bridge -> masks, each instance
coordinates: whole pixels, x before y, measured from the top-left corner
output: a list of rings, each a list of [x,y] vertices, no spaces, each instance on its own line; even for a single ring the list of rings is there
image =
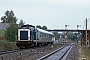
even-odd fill
[[[73,30],[65,29],[51,29],[53,30],[49,29],[46,31],[55,31],[59,32],[62,31],[60,32],[66,31],[79,32],[81,33],[81,38],[82,36],[81,41],[81,45],[84,46],[82,45],[86,46],[85,45],[90,47],[90,29],[89,31],[88,29],[86,34],[86,30],[75,30],[71,29]],[[86,35],[87,35],[87,36],[86,37]]]

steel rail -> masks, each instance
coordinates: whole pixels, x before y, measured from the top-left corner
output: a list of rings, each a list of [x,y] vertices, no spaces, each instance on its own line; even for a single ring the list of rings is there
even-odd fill
[[[26,49],[14,49],[16,50],[11,50],[5,51],[1,51],[0,54],[1,55],[10,53],[17,52],[25,50]]]
[[[69,48],[62,54],[59,60],[63,60],[62,59],[72,47],[73,44],[71,44]]]
[[[47,58],[61,50],[66,47],[68,46],[64,46],[60,48],[44,56],[36,60],[43,60]],[[60,59],[58,60],[61,60],[71,47],[73,44],[71,44],[69,48],[63,53],[61,54],[63,55],[59,56]]]
[[[60,48],[44,56],[36,60],[42,60],[48,57],[57,52],[65,47],[66,46],[64,46]]]

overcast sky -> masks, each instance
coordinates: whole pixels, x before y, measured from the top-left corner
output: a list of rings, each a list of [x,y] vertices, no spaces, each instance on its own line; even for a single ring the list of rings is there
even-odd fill
[[[48,27],[50,29],[64,29],[66,24],[68,24],[70,25],[66,28],[69,29],[76,29],[76,25],[79,24],[82,26],[78,28],[81,29],[83,29],[85,19],[88,18],[89,20],[90,16],[90,0],[0,0],[0,19],[3,15],[4,17],[4,15],[7,10],[11,11],[9,10],[13,10],[15,15],[18,19],[17,23],[21,20],[19,19],[23,19],[23,21],[27,24],[39,25],[43,26],[44,25]],[[90,30],[90,20],[88,23],[89,26],[88,27]]]

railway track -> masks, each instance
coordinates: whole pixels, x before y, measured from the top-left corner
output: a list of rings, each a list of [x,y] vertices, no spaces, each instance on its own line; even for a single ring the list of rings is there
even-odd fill
[[[48,54],[36,60],[65,60],[73,45],[74,44],[71,44],[67,46],[64,46]]]
[[[2,51],[1,50],[0,55],[7,54],[15,52],[17,52],[25,50],[26,49],[16,49],[14,50]]]
[[[39,48],[41,47],[30,47],[32,48],[22,49],[17,49],[13,50],[1,51],[0,54],[1,55],[12,53],[17,52],[28,50],[30,50]]]
[[[25,57],[29,55],[29,54],[26,53],[30,53],[31,55],[36,51],[34,50],[41,47],[31,47],[33,48],[23,49],[18,49],[5,51],[1,51],[0,54],[0,60],[14,60],[14,59],[18,60],[22,59],[21,60]]]
[[[17,52],[28,50],[30,50],[40,48],[49,46],[50,45],[47,45],[43,46],[33,47],[25,49],[18,49],[12,50],[2,51],[1,50],[0,55],[12,53]]]
[[[54,48],[64,46],[64,45],[54,44],[56,45],[53,45],[53,48],[51,48],[52,45],[44,46],[37,47],[33,47],[28,49],[18,49],[14,50],[4,51],[0,52],[0,60],[15,60],[13,59],[20,60],[20,59],[23,60],[21,59],[26,60],[26,59],[28,60],[30,59],[27,59],[28,58],[26,57],[30,57],[31,60],[32,59],[34,58],[30,56],[34,56],[37,55],[36,59],[35,60],[41,55],[41,52],[45,53],[45,51],[53,49]],[[67,45],[65,45],[65,46],[66,46]],[[39,56],[38,57],[38,55],[39,55]]]

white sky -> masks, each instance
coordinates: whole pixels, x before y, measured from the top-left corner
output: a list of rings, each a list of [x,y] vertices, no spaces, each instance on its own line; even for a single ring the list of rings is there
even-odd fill
[[[85,19],[88,18],[89,20],[90,16],[90,0],[0,0],[0,19],[3,15],[4,17],[4,15],[7,10],[11,11],[9,10],[13,10],[15,15],[18,19],[17,23],[18,21],[19,23],[20,19],[23,19],[24,20],[26,24],[41,25],[41,26],[45,25],[46,26],[50,29],[63,29],[65,28],[65,24],[69,24],[69,28],[68,26],[67,29],[76,29],[76,25],[79,24],[82,26],[78,28],[81,29],[83,29]],[[88,22],[88,26],[89,24],[88,28],[90,29],[90,22]]]

